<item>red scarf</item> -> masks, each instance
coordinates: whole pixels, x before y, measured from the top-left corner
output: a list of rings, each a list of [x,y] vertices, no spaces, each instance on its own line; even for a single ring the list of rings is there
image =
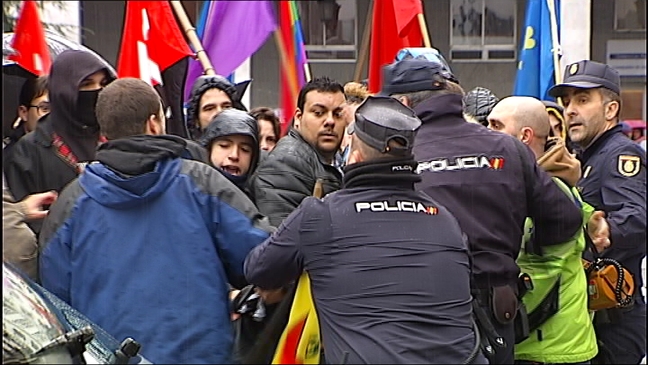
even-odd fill
[[[58,156],[74,168],[79,175],[82,171],[86,163],[80,164],[77,158],[68,146],[67,146],[59,135],[53,132],[52,138],[52,142]],[[98,140],[98,145],[106,142],[107,140],[104,136],[100,136]]]

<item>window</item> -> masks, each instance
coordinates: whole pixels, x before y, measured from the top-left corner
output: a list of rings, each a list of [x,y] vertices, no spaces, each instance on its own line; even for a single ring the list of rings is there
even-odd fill
[[[313,1],[297,1],[303,30],[305,47],[309,61],[318,62],[354,62],[356,58],[357,27],[356,0],[317,0]]]
[[[639,30],[644,31],[646,30],[646,0],[615,0],[615,29],[623,31],[635,31]]]
[[[513,0],[451,0],[451,60],[501,60],[514,61],[516,57],[516,30],[517,1]]]

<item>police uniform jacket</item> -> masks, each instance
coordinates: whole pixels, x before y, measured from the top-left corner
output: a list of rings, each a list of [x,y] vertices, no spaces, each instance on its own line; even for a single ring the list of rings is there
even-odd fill
[[[428,99],[414,108],[423,123],[417,135],[414,146],[414,154],[419,164],[418,169],[423,181],[417,185],[417,189],[426,193],[451,211],[468,237],[473,258],[473,270],[476,286],[484,287],[514,283],[520,273],[515,261],[519,252],[525,217],[531,217],[535,224],[532,240],[539,245],[553,245],[568,241],[581,227],[581,212],[537,164],[531,151],[511,136],[488,129],[478,124],[465,122],[462,115],[462,99],[460,95],[442,95]]]
[[[606,218],[610,228],[611,247],[605,250],[602,256],[613,258],[617,260],[633,274],[636,288],[642,288],[641,261],[646,254],[646,159],[644,151],[635,143],[623,134],[620,126],[615,126],[599,137],[592,145],[585,149],[580,157],[583,173],[578,186],[584,200],[598,210],[606,211]]]
[[[344,188],[321,199],[309,197],[285,220],[274,235],[248,255],[244,267],[246,278],[250,283],[266,289],[278,288],[297,278],[304,269],[309,274],[314,302],[319,320],[325,357],[328,363],[426,363],[433,360],[440,363],[461,363],[469,356],[475,343],[471,322],[470,270],[468,248],[457,221],[447,210],[425,194],[414,191],[413,184],[420,179],[413,171],[417,164],[411,159],[380,163],[358,163],[345,168]],[[485,359],[479,355],[475,363],[485,363]]]

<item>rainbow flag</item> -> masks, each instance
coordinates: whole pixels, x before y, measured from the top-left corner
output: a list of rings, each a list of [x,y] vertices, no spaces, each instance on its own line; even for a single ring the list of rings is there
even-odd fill
[[[306,82],[306,70],[307,60],[302,30],[297,5],[294,0],[287,1],[279,1],[279,21],[280,37],[283,47],[285,58],[281,65],[281,98],[280,103],[283,115],[282,128],[282,134],[285,134],[287,128],[296,108],[298,93],[301,88]]]

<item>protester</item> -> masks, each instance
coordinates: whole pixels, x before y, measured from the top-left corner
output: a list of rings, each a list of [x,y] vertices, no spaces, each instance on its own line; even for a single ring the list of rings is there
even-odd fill
[[[499,100],[491,90],[481,87],[477,87],[465,94],[463,101],[463,115],[465,120],[469,122],[478,123],[484,126],[488,126],[487,116]]]
[[[247,111],[241,102],[235,85],[225,78],[219,75],[203,75],[196,79],[191,90],[187,111],[187,126],[191,140],[200,141],[204,130],[214,117],[224,110],[232,108]]]
[[[261,150],[269,152],[273,150],[281,135],[281,127],[279,119],[272,109],[265,107],[259,107],[251,110],[250,114],[258,123],[259,136],[258,137],[259,143]]]
[[[341,181],[341,173],[333,164],[334,157],[339,148],[346,124],[345,115],[346,101],[343,86],[327,77],[314,79],[305,85],[299,93],[297,109],[294,116],[294,126],[285,137],[281,139],[275,148],[259,166],[251,182],[255,202],[262,213],[268,216],[272,225],[277,226],[299,205],[304,198],[312,194],[317,179],[322,179],[324,195],[339,189]]]
[[[13,131],[6,139],[4,153],[8,153],[9,149],[24,135],[35,130],[39,119],[49,113],[49,103],[47,85],[47,76],[41,76],[37,78],[28,78],[23,84],[20,91],[19,96],[18,118],[19,122],[13,126]]]
[[[123,78],[112,83],[101,92],[97,104],[98,121],[108,141],[98,148],[97,162],[92,164],[62,192],[47,218],[39,241],[42,247],[40,277],[44,287],[75,308],[116,338],[132,337],[142,344],[142,354],[154,363],[226,363],[230,362],[233,341],[228,293],[229,283],[237,287],[244,286],[243,261],[249,251],[268,237],[271,228],[246,196],[220,173],[206,164],[180,158],[187,144],[181,137],[165,135],[165,117],[159,96],[151,86],[139,79]]]
[[[493,131],[474,123],[467,123],[463,117],[463,91],[459,85],[442,76],[442,68],[435,62],[414,59],[399,61],[385,67],[382,94],[394,96],[415,110],[423,124],[415,142],[413,152],[419,164],[417,169],[423,180],[417,184],[417,190],[424,192],[444,206],[457,218],[462,229],[468,237],[472,259],[474,295],[483,310],[487,311],[495,330],[504,340],[503,348],[492,342],[496,355],[489,360],[493,363],[513,363],[514,323],[518,306],[518,283],[519,269],[515,262],[519,252],[525,218],[530,216],[535,224],[534,241],[547,246],[565,242],[573,236],[581,225],[580,211],[538,166],[528,148],[512,137]]]
[[[26,224],[27,221],[39,220],[44,219],[48,212],[43,206],[52,204],[56,199],[58,195],[54,192],[47,192],[30,195],[25,198],[20,202],[16,202],[7,188],[3,177],[3,262],[7,262],[12,264],[23,272],[33,280],[38,280],[38,250],[37,239],[34,233]]]
[[[18,201],[31,194],[52,190],[59,192],[82,171],[85,165],[94,159],[97,145],[103,141],[95,112],[95,105],[99,91],[116,77],[107,69],[105,63],[95,55],[84,51],[70,50],[61,53],[53,62],[48,81],[50,112],[38,124],[35,131],[20,139],[5,158],[4,170],[8,186],[12,194]],[[30,225],[38,233],[40,225]]]
[[[564,106],[569,136],[583,150],[579,157],[583,171],[581,178],[577,184],[584,200],[598,210],[604,210],[610,227],[611,247],[602,252],[603,257],[615,259],[632,273],[636,288],[642,288],[641,263],[646,254],[646,154],[638,145],[623,135],[619,120],[621,106],[619,73],[608,65],[588,60],[584,60],[566,66],[563,83],[556,85],[549,90],[550,95],[561,98]],[[634,292],[634,305],[627,309],[611,309],[598,311],[595,316],[595,329],[599,344],[599,353],[595,362],[638,364],[646,354],[646,302],[638,289]]]
[[[554,181],[568,197],[575,200],[581,208],[584,228],[568,241],[537,250],[527,233],[517,262],[522,272],[530,276],[533,288],[521,298],[529,314],[530,336],[514,346],[516,363],[569,364],[589,362],[598,352],[594,330],[588,310],[588,299],[587,286],[582,284],[587,280],[581,261],[581,257],[586,248],[585,232],[588,227],[592,235],[592,241],[602,250],[609,246],[609,228],[601,212],[593,213],[593,208],[583,202],[575,186],[581,174],[579,161],[569,153],[562,138],[549,136],[552,127],[544,103],[535,98],[515,96],[502,99],[493,109],[488,117],[496,122],[490,127],[517,138],[528,146],[534,153],[539,165],[552,176]],[[531,232],[534,223],[529,219],[525,226],[525,232]],[[555,308],[551,311],[544,311],[548,307]],[[585,222],[591,223],[586,227]]]
[[[479,350],[471,319],[470,268],[468,248],[456,220],[446,209],[424,194],[415,192],[413,185],[421,179],[415,172],[417,165],[411,153],[415,135],[421,123],[412,111],[394,99],[383,97],[369,97],[357,110],[349,163],[345,169],[344,188],[322,199],[308,198],[286,219],[279,230],[269,239],[250,253],[245,261],[245,273],[249,281],[265,289],[276,289],[294,281],[304,269],[309,276],[320,328],[326,363],[352,364],[403,363],[488,363]]]
[[[248,195],[247,183],[257,166],[260,154],[258,138],[259,133],[257,122],[251,115],[240,110],[228,109],[217,115],[205,130],[202,143],[207,150],[210,157],[210,164],[220,171],[223,175]]]
[[[352,82],[348,82],[344,87],[345,94],[347,101],[347,109],[345,113],[346,117],[346,129],[338,152],[336,155],[335,165],[341,168],[344,167],[350,150],[349,146],[351,139],[351,135],[347,132],[355,119],[355,111],[358,107],[370,94],[367,89],[367,87],[360,83]]]

